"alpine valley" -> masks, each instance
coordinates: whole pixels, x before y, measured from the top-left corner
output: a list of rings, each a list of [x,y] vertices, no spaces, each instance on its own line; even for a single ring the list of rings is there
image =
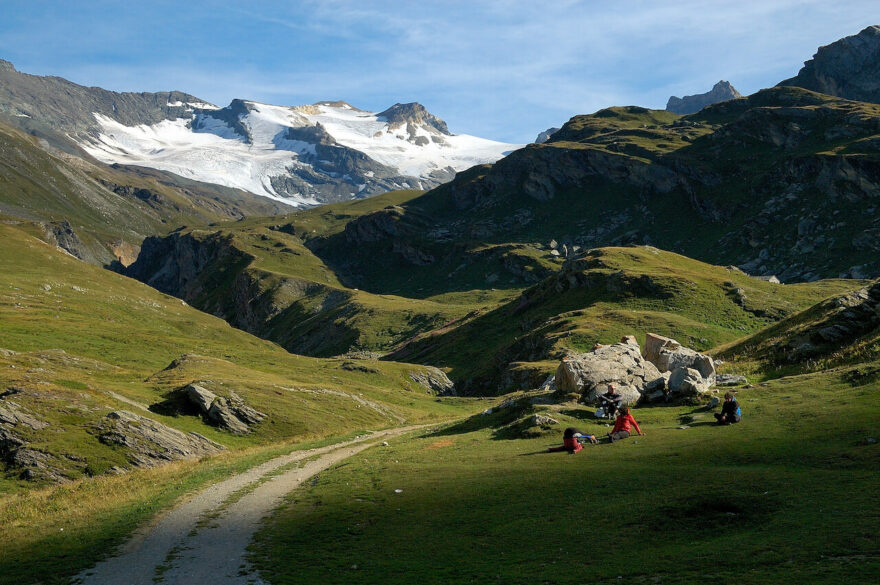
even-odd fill
[[[670,99],[671,111],[620,105],[573,117],[526,146],[451,133],[445,122],[414,102],[368,113],[340,100],[285,107],[237,98],[223,108],[183,92],[119,93],[25,73],[0,60],[0,526],[0,583],[114,582],[87,579],[138,529],[144,534],[208,486],[236,486],[181,535],[195,538],[264,486],[314,462],[329,448],[374,438],[374,446],[279,494],[272,516],[260,523],[238,575],[217,574],[220,583],[254,577],[268,583],[535,583],[875,582],[880,575],[877,509],[880,415],[880,26],[822,47],[796,76],[745,97],[723,81],[707,93]],[[599,436],[611,430],[596,414],[596,395],[613,382],[623,389],[646,435],[569,457],[544,454],[569,425]],[[189,548],[179,541],[143,572],[148,582],[174,582]],[[745,414],[737,426],[709,425],[719,389],[733,388]]]

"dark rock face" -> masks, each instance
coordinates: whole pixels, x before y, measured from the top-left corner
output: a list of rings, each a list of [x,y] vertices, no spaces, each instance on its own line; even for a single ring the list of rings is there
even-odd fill
[[[84,245],[68,221],[64,220],[59,222],[51,222],[44,224],[44,231],[47,241],[77,258],[95,264],[99,263],[88,247]]]
[[[858,34],[841,39],[829,45],[820,47],[812,59],[806,62],[796,77],[779,82],[779,86],[795,86],[825,94],[861,101],[880,103],[880,26],[868,26]]]
[[[680,114],[691,114],[699,111],[709,105],[742,97],[740,93],[727,81],[721,80],[708,92],[701,94],[692,95],[681,98],[674,96],[670,97],[666,106],[666,110],[672,112]]]

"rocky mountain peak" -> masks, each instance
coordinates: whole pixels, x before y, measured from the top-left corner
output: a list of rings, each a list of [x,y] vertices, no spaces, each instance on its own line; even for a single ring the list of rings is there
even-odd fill
[[[397,103],[384,111],[378,114],[378,119],[388,122],[391,129],[405,126],[411,124],[415,126],[430,127],[445,135],[451,135],[445,122],[427,111],[425,107],[416,102],[403,104]]]
[[[11,62],[1,59],[0,60],[0,71],[4,71],[15,72],[16,70],[14,66]]]
[[[556,127],[551,127],[544,131],[539,133],[533,143],[540,144],[547,142],[550,138],[555,132],[559,131],[560,128]]]
[[[796,77],[780,82],[778,86],[795,86],[821,93],[854,100],[880,103],[880,26],[874,25],[866,28],[856,35],[846,37],[828,45],[820,47],[811,60],[806,62]]]
[[[721,80],[715,84],[709,92],[679,98],[675,96],[670,97],[665,110],[679,114],[691,114],[699,111],[706,106],[725,101],[742,97],[740,93],[727,81]]]

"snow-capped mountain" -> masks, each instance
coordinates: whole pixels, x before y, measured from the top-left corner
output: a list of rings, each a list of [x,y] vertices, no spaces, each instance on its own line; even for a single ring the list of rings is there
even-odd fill
[[[416,103],[395,105],[381,113],[366,112],[343,102],[320,102],[313,105],[286,107],[234,99],[225,109],[196,101],[167,104],[177,109],[177,116],[154,123],[127,125],[106,114],[94,113],[98,130],[76,136],[79,146],[102,162],[151,167],[200,181],[238,188],[295,205],[310,205],[362,197],[395,189],[427,189],[452,179],[455,173],[475,165],[495,161],[522,145],[505,144],[472,136],[450,134],[445,123]]]

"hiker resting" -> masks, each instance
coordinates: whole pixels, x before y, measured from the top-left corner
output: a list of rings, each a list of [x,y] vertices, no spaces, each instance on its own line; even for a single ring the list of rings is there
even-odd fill
[[[554,452],[567,451],[570,453],[576,453],[583,449],[581,442],[584,441],[588,441],[594,444],[598,442],[595,436],[581,433],[580,431],[573,427],[569,427],[564,430],[563,437],[563,445],[559,447],[548,448],[548,452]]]
[[[621,394],[616,392],[616,388],[614,384],[608,383],[608,391],[600,396],[605,413],[605,418],[615,418],[619,412],[623,398]]]
[[[727,425],[740,422],[741,418],[741,410],[735,397],[732,392],[727,392],[725,395],[721,413],[713,413],[719,425]]]
[[[619,440],[624,439],[630,436],[630,429],[634,427],[640,436],[644,435],[637,423],[630,413],[628,407],[622,406],[612,431],[608,434],[609,439],[612,443]]]

